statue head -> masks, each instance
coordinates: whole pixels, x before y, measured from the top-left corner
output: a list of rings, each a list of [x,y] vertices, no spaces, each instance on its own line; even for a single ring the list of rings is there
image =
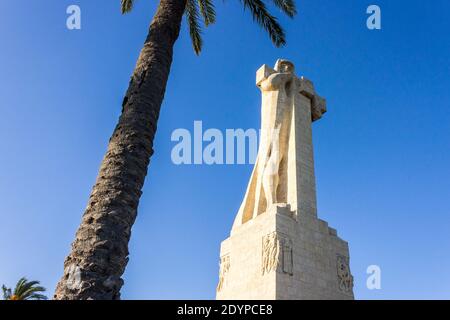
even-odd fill
[[[294,73],[295,69],[294,65],[291,61],[283,59],[278,59],[276,62],[274,69],[278,72],[283,73]]]

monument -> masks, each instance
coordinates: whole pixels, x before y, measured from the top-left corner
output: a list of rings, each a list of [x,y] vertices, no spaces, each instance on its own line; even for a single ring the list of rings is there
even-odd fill
[[[353,299],[353,279],[349,266],[349,253],[348,244],[337,236],[337,232],[317,216],[316,196],[311,123],[321,118],[326,111],[326,101],[316,93],[312,82],[305,78],[296,76],[293,63],[279,58],[273,69],[264,64],[256,73],[256,84],[262,93],[261,122],[261,135],[257,159],[242,203],[236,217],[229,237],[221,243],[219,281],[216,294],[217,299]]]

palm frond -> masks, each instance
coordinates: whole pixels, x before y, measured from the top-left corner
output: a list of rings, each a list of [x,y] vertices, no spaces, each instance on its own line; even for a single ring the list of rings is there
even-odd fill
[[[273,0],[274,4],[280,9],[287,15],[291,18],[292,18],[296,15],[297,11],[296,10],[296,6],[294,0]]]
[[[284,31],[281,26],[278,22],[276,18],[269,13],[264,3],[260,0],[241,0],[244,6],[244,9],[248,9],[251,11],[253,18],[269,35],[273,43],[278,47],[285,45],[286,41]]]
[[[11,296],[12,296],[12,292],[11,288],[8,288],[4,285],[2,285],[3,297],[4,300],[10,300]]]
[[[215,23],[216,19],[215,8],[213,3],[212,0],[198,0],[198,5],[202,16],[206,26]]]
[[[199,55],[201,51],[202,46],[201,29],[199,22],[199,12],[198,5],[196,0],[187,0],[185,12],[187,19],[191,39],[194,50],[197,55]]]
[[[37,292],[44,292],[47,290],[43,287],[38,285],[41,283],[38,281],[29,281],[23,276],[17,283],[12,296],[14,296],[16,300],[43,300],[47,297]]]
[[[124,14],[128,13],[133,9],[134,1],[135,0],[121,0],[121,10],[122,14]]]
[[[24,300],[47,300],[48,298],[48,297],[42,294],[35,293],[31,295]]]
[[[44,287],[40,286],[32,286],[21,294],[22,301],[23,300],[37,299],[35,298],[38,297],[40,298],[36,300],[42,300],[47,298],[43,295],[38,293],[39,292],[45,292],[46,290]]]
[[[17,283],[14,290],[13,294],[16,296],[21,297],[23,292],[27,290],[29,286],[27,286],[27,284],[28,280],[24,277],[22,277]]]

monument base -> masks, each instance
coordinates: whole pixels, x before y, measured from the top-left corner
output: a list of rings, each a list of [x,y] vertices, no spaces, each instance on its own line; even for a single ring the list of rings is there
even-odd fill
[[[353,278],[350,272],[348,244],[337,236],[336,230],[329,227],[328,223],[312,215],[296,216],[295,212],[291,211],[289,205],[278,204],[271,207],[264,213],[234,229],[230,237],[221,243],[221,261],[219,281],[216,298],[220,300],[228,299],[233,300],[279,299],[284,300],[323,299],[335,299],[344,300],[354,299],[353,292]]]

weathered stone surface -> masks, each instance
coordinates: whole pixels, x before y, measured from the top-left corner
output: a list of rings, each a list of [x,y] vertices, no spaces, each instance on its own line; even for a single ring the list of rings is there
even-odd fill
[[[294,75],[294,64],[285,60],[278,60],[274,69],[264,65],[257,71],[256,82],[262,93],[262,122],[260,147],[257,160],[242,204],[235,219],[229,238],[222,242],[220,254],[221,258],[220,279],[217,289],[217,299],[353,299],[353,278],[350,271],[348,244],[337,236],[337,231],[317,217],[317,212],[311,122],[321,118],[326,111],[326,101],[316,94],[313,83],[303,77],[299,78]]]

